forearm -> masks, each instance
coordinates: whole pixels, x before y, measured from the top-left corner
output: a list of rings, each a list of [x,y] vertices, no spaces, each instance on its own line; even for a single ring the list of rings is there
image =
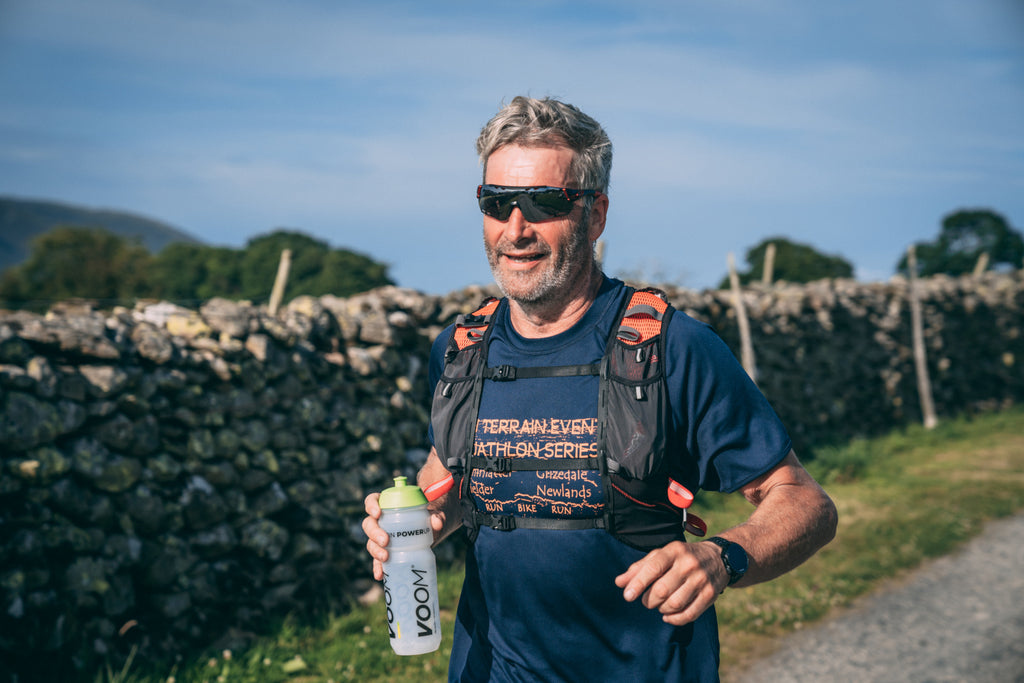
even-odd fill
[[[837,514],[834,502],[803,468],[792,452],[773,476],[744,489],[744,494],[756,507],[747,521],[720,535],[743,546],[749,556],[749,567],[745,577],[736,585],[747,586],[773,579],[793,569],[808,559],[835,536]]]
[[[791,451],[782,462],[766,474],[740,488],[742,493],[756,508],[747,521],[719,535],[741,546],[748,552],[747,572],[735,585],[750,585],[772,579],[792,569],[807,559],[834,536],[837,517],[835,507],[825,492],[802,467]],[[710,542],[692,543],[672,542],[648,553],[616,578],[615,584],[623,589],[623,598],[629,602],[641,598],[643,606],[660,611],[665,621],[677,626],[693,622],[713,603],[728,584],[730,577],[719,546]]]

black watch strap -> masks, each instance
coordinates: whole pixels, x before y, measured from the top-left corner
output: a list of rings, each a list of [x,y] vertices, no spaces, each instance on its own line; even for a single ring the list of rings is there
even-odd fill
[[[748,561],[746,551],[738,544],[727,540],[721,537],[715,536],[706,540],[721,547],[721,557],[724,566],[729,576],[728,586],[733,585],[743,577],[747,571]]]

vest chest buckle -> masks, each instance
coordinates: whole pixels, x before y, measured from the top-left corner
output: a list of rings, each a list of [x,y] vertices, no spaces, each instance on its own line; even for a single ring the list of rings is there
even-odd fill
[[[516,528],[515,517],[503,515],[493,518],[492,528],[501,531],[510,531]]]
[[[481,469],[487,472],[494,473],[508,473],[512,471],[511,460],[510,458],[500,457],[489,457],[485,458],[482,458]]]
[[[509,365],[502,365],[494,368],[491,378],[495,381],[511,381],[516,379],[516,367]]]

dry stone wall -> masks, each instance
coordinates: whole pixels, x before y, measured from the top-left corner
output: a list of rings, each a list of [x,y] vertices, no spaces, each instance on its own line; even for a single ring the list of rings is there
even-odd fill
[[[850,280],[824,280],[804,285],[751,286],[743,292],[756,359],[758,384],[786,424],[799,451],[806,454],[822,444],[880,432],[922,419],[913,354],[908,281],[898,277],[884,283],[861,283]],[[1008,274],[993,273],[957,278],[937,276],[919,281],[925,347],[935,406],[940,415],[995,408],[1024,399],[1024,270]],[[669,289],[670,299],[682,310],[711,324],[739,358],[740,340],[731,291],[695,291]]]
[[[360,523],[363,495],[386,486],[396,473],[412,475],[425,458],[428,411],[426,364],[430,342],[458,312],[471,310],[490,291],[475,287],[440,298],[389,286],[351,299],[299,297],[274,317],[258,306],[215,299],[193,311],[158,301],[102,313],[85,304],[63,303],[45,315],[0,311],[0,675],[49,676],[91,665],[99,655],[122,656],[130,643],[158,656],[188,647],[234,645],[290,611],[310,615],[360,595],[370,584]],[[906,281],[895,279],[884,284],[835,281],[748,288],[743,295],[752,325],[759,384],[783,418],[803,453],[826,441],[885,430],[920,418],[911,345]],[[940,415],[1021,400],[1024,395],[1024,278],[1017,272],[921,282],[931,378]],[[665,288],[676,307],[712,325],[738,354],[739,340],[730,292]]]

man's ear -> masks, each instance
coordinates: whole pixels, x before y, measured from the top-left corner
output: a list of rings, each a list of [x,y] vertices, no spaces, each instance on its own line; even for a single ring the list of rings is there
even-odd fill
[[[591,242],[596,241],[603,233],[605,226],[609,204],[608,196],[602,193],[596,195],[590,211],[588,230],[588,235]]]

